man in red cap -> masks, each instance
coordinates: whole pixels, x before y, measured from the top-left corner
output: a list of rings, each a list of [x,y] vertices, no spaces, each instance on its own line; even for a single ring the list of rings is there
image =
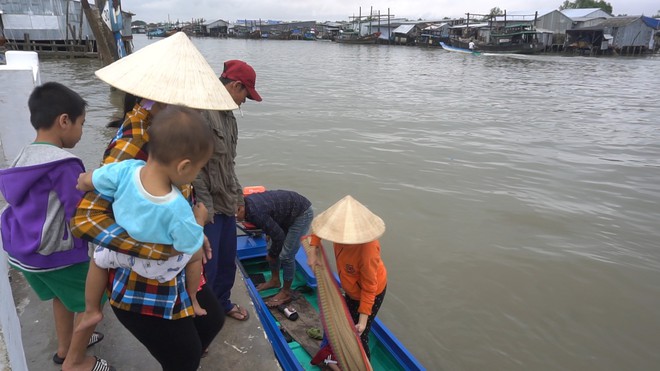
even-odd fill
[[[237,248],[236,239],[236,213],[244,208],[243,192],[234,169],[238,134],[237,121],[232,111],[206,111],[203,113],[214,134],[215,147],[214,154],[193,183],[197,201],[205,204],[209,211],[209,223],[205,226],[204,231],[210,242],[213,251],[212,258],[204,265],[206,277],[226,314],[235,319],[243,321],[248,319],[248,310],[230,301],[230,293],[234,283],[236,268],[235,261]],[[241,60],[229,60],[224,63],[224,70],[220,79],[235,102],[239,107],[247,98],[257,101],[263,100],[255,89],[256,73],[250,65]]]

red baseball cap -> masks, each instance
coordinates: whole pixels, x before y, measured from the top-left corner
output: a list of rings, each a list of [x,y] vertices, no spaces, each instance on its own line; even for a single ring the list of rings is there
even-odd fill
[[[243,84],[248,91],[248,98],[257,101],[262,101],[261,97],[257,92],[255,88],[256,76],[256,72],[250,65],[243,61],[239,60],[229,60],[224,63],[224,70],[221,77],[240,82]]]

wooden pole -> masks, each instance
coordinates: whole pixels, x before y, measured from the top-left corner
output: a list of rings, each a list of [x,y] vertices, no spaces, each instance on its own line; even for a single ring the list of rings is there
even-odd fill
[[[71,1],[67,0],[66,4],[66,8],[65,23],[66,24],[65,29],[66,33],[65,38],[65,44],[68,43],[69,37],[69,8],[70,2]],[[75,35],[76,34],[72,35],[75,39]]]
[[[390,8],[388,8],[388,44],[391,44],[391,37],[390,33],[391,31],[390,18],[391,20],[390,12]]]
[[[83,21],[84,17],[84,10],[82,6],[81,7],[81,8],[79,16],[80,21],[79,22],[79,28],[78,41],[81,42],[82,40]]]
[[[119,58],[111,32],[102,20],[98,9],[91,8],[88,0],[81,0],[81,4],[83,8],[84,12],[96,39],[98,52],[99,56],[105,66],[110,64]]]
[[[361,36],[361,5],[359,8],[358,26],[358,37]]]

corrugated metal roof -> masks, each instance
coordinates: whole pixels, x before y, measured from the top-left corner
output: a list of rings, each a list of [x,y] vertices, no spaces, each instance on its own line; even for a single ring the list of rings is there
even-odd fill
[[[439,24],[432,24],[422,29],[425,30],[433,30],[442,28],[449,25],[447,24],[449,23],[443,23]]]
[[[406,34],[412,30],[415,26],[414,24],[408,24],[406,25],[401,25],[392,31],[394,33],[401,33]]]
[[[5,14],[44,15],[65,15],[68,0],[38,0],[22,1],[0,0],[0,3]],[[70,8],[76,7],[80,9],[80,0],[75,0],[74,4],[70,4]]]
[[[570,18],[578,18],[587,17],[596,12],[601,11],[601,9],[599,8],[584,8],[580,9],[564,9],[560,11],[565,15]]]
[[[30,35],[30,39],[35,40],[55,40],[64,39],[65,35],[60,28],[60,23],[59,16],[30,15],[12,14],[3,14],[4,34],[8,39],[17,40],[22,40],[26,33]]]
[[[208,28],[221,27],[225,27],[229,25],[229,22],[228,22],[221,19],[209,23],[206,25]]]
[[[577,28],[577,30],[599,30],[607,28],[623,27],[632,23],[641,17],[635,17],[623,16],[621,17],[616,17],[605,19],[601,22],[594,26],[587,27],[581,28]]]

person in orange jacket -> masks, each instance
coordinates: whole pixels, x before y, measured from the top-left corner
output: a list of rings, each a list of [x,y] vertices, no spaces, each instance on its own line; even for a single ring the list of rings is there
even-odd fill
[[[312,220],[312,233],[310,246],[319,247],[322,238],[333,242],[336,264],[341,285],[345,293],[345,300],[366,354],[370,358],[368,341],[371,325],[385,297],[387,282],[387,273],[385,265],[381,259],[379,239],[385,231],[385,225],[382,219],[349,195],[345,197]],[[308,264],[312,267],[322,263],[316,258],[316,254],[308,254]]]

